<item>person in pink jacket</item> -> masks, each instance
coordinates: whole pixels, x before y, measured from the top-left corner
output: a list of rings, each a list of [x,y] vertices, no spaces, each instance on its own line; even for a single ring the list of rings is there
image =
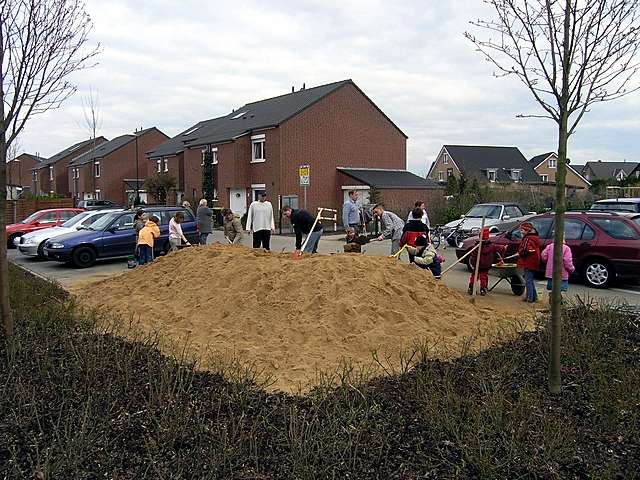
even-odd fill
[[[575,270],[572,259],[572,253],[568,245],[563,240],[562,271],[562,275],[561,292],[568,292],[568,282],[569,274],[573,273]],[[552,287],[553,265],[553,256],[554,246],[552,242],[542,251],[541,260],[546,263],[545,276],[547,279],[547,290],[551,293]]]

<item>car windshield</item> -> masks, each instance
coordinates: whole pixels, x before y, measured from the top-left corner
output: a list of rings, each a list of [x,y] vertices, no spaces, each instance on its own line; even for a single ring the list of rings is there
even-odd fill
[[[33,222],[39,216],[39,212],[36,212],[24,219],[21,223],[26,224]]]
[[[638,205],[634,203],[612,202],[599,202],[593,204],[590,209],[600,211],[617,211],[634,212],[634,213],[638,212]]]
[[[464,217],[473,218],[480,218],[484,217],[492,219],[499,219],[501,212],[501,206],[497,205],[475,205]]]
[[[86,228],[90,230],[102,230],[105,228],[114,220],[120,215],[120,212],[116,212],[107,214],[97,220]]]
[[[80,222],[90,215],[90,212],[83,212],[74,216],[65,222],[60,226],[64,227],[68,227],[67,228],[73,227]]]

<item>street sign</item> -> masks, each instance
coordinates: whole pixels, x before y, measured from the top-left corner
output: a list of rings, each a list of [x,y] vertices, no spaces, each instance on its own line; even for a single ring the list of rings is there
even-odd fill
[[[305,187],[310,185],[310,166],[308,165],[300,165],[299,170],[299,171],[300,186],[305,186]]]

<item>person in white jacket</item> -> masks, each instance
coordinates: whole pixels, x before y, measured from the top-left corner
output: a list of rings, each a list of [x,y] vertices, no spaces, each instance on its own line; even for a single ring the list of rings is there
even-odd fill
[[[270,238],[272,233],[275,233],[275,225],[272,204],[266,200],[266,192],[262,191],[258,196],[258,200],[251,203],[248,210],[246,222],[246,230],[253,235],[253,248],[263,248],[270,251]]]
[[[181,224],[184,220],[184,216],[183,212],[178,211],[170,221],[169,224],[169,235],[170,251],[177,251],[184,240],[185,245],[191,245],[190,243],[183,233],[182,229]]]

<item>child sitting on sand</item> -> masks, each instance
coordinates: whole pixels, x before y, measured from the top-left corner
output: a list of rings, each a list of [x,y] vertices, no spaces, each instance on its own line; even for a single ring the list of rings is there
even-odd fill
[[[504,253],[507,247],[494,244],[490,239],[490,233],[488,228],[484,228],[482,232],[482,244],[478,269],[478,277],[480,284],[480,295],[485,296],[488,291],[488,273],[496,259],[497,255]],[[475,272],[471,272],[468,289],[469,296],[473,294],[474,280]],[[477,262],[478,252],[476,249],[471,255],[469,263],[474,269]]]
[[[153,261],[153,252],[154,242],[160,235],[160,230],[158,226],[160,221],[158,217],[153,214],[147,221],[144,226],[140,231],[138,237],[138,242],[139,264],[142,265]]]
[[[428,241],[426,236],[422,235],[415,238],[413,246],[407,244],[405,248],[409,254],[413,257],[413,263],[419,267],[425,269],[429,269],[433,274],[436,279],[439,279],[441,274],[441,266],[442,258],[437,253],[436,249]]]
[[[565,243],[563,237],[562,256],[562,272],[561,293],[568,292],[568,284],[569,274],[573,273],[575,270],[572,259],[572,253],[568,245]],[[546,263],[545,276],[547,279],[547,289],[549,292],[549,300],[551,304],[551,292],[552,288],[554,245],[552,241],[542,252],[541,257],[542,262]]]

